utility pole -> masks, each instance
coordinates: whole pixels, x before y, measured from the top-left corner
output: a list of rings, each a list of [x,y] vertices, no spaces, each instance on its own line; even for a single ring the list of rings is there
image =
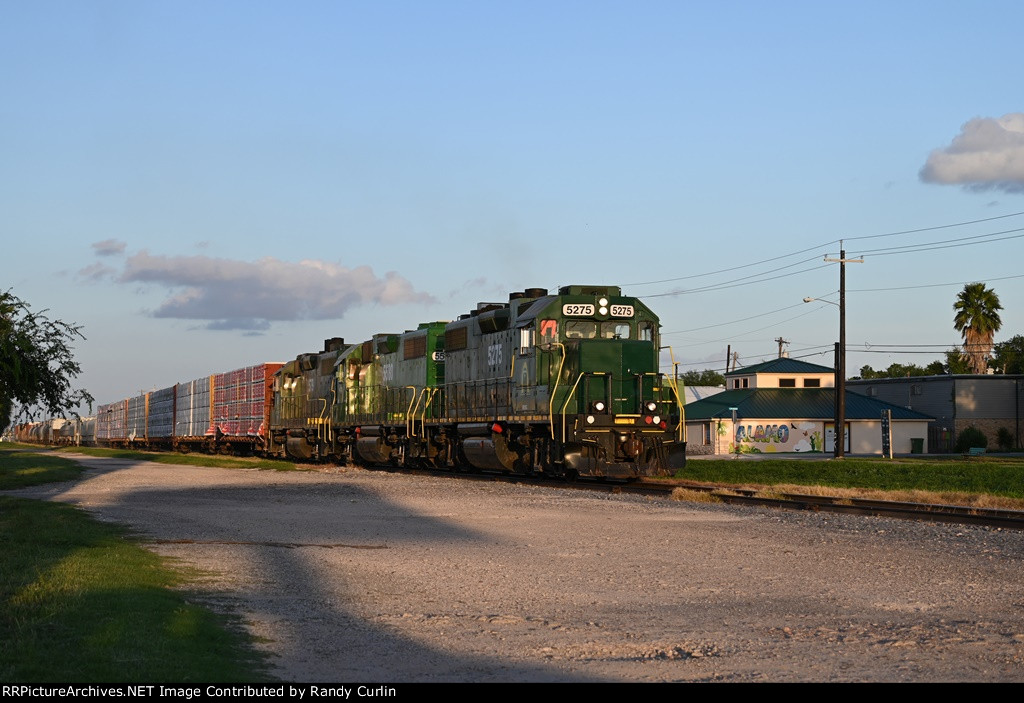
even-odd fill
[[[840,315],[839,340],[836,350],[836,393],[834,447],[834,457],[841,460],[845,455],[845,367],[846,345],[845,304],[845,263],[863,263],[863,259],[846,259],[842,240],[840,240],[840,259],[823,258],[825,262],[840,263],[840,282],[839,303]]]
[[[789,344],[790,342],[784,339],[780,336],[774,340],[778,343],[778,358],[784,358],[784,353],[783,346]]]

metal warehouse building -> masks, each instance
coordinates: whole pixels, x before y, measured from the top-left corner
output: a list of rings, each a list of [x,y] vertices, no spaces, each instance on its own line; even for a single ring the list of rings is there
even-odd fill
[[[1021,414],[1024,401],[1024,375],[938,375],[905,378],[858,380],[847,381],[847,388],[872,398],[924,413],[934,418],[929,427],[929,446],[933,452],[949,452],[953,450],[958,433],[968,427],[973,426],[985,433],[991,447],[996,447],[999,428],[1005,428],[1013,437],[1013,448],[1022,449],[1021,426]]]

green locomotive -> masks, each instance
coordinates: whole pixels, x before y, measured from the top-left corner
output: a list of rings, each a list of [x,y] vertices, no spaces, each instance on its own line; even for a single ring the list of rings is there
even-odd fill
[[[560,288],[556,296],[537,288],[511,294],[507,303],[483,303],[453,322],[430,322],[402,334],[380,334],[361,344],[346,347],[341,340],[328,340],[322,353],[302,355],[277,372],[271,427],[271,450],[300,459],[351,460],[366,464],[411,465],[531,474],[628,478],[668,473],[685,464],[681,397],[673,382],[659,373],[659,320],[639,299],[622,296],[619,287],[573,285]]]

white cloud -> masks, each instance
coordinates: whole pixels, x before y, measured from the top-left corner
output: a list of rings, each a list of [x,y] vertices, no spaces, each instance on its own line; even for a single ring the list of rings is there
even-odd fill
[[[110,256],[122,254],[126,247],[126,243],[122,241],[114,239],[109,239],[101,241],[95,242],[91,245],[97,256]]]
[[[309,319],[341,319],[351,307],[369,304],[391,305],[410,302],[435,302],[432,296],[415,290],[410,282],[395,272],[389,272],[378,278],[367,265],[350,269],[337,264],[315,260],[288,262],[269,257],[253,262],[197,256],[155,256],[142,252],[127,259],[120,281],[162,284],[174,291],[153,313],[154,317],[212,321],[206,328],[226,330],[266,330],[270,321]]]
[[[999,118],[975,118],[962,125],[961,131],[946,148],[933,150],[919,175],[922,181],[943,184],[959,184],[974,190],[1000,189],[1009,192],[1024,192],[1024,113],[1011,113]]]

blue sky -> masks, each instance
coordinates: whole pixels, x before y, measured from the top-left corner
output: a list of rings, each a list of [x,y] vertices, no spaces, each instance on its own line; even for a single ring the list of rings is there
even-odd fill
[[[652,304],[682,369],[723,366],[727,344],[748,364],[773,356],[780,335],[795,356],[829,365],[838,325],[835,306],[800,302],[838,290],[838,270],[821,262],[846,239],[848,257],[884,247],[931,243],[1024,228],[1024,208],[1024,124],[1019,44],[1024,8],[1019,2],[498,2],[42,2],[5,2],[0,32],[0,210],[5,288],[52,315],[84,325],[81,381],[101,403],[214,372],[318,349],[327,336],[355,341],[466,312],[481,300],[506,300],[508,291],[580,283],[618,284]],[[869,254],[847,267],[849,368],[934,360],[938,355],[877,353],[882,346],[911,352],[919,344],[954,345],[952,304],[963,281],[989,281],[1004,305],[1001,340],[1023,331],[1021,259],[1022,238],[900,255]],[[878,239],[858,238],[998,217],[1003,219]],[[734,288],[722,285],[752,273],[776,279]]]

